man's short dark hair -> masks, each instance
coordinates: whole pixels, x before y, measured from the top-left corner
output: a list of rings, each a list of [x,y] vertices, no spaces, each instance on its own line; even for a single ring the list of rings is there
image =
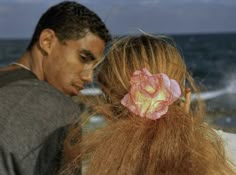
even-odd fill
[[[38,41],[40,35],[43,30],[48,28],[53,30],[60,41],[69,40],[76,40],[81,38],[85,36],[87,31],[89,31],[95,34],[107,43],[112,39],[107,28],[98,15],[83,5],[73,1],[64,1],[51,7],[43,14],[39,20],[27,50],[31,50],[32,46]]]

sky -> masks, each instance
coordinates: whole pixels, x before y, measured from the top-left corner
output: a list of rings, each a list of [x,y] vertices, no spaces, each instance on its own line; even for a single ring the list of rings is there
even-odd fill
[[[105,22],[112,34],[117,35],[139,33],[140,29],[145,32],[159,34],[183,34],[206,33],[219,33],[236,32],[236,24],[235,20],[236,16],[236,0],[80,0],[78,1],[97,13],[101,18]],[[47,10],[49,6],[50,6],[62,1],[56,0],[0,0],[0,38],[30,38],[33,32],[35,26],[40,16]]]

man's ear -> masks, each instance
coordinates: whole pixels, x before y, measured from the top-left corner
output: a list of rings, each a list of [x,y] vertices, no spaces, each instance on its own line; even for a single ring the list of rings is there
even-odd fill
[[[41,33],[39,39],[39,46],[41,50],[43,53],[43,54],[47,55],[50,54],[51,50],[52,50],[52,46],[53,46],[56,39],[56,36],[54,31],[50,29],[44,29]]]

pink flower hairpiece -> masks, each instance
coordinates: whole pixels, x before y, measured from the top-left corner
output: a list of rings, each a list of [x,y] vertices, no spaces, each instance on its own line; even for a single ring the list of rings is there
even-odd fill
[[[141,117],[145,117],[154,120],[161,118],[165,114],[166,114],[168,110],[168,106],[178,99],[181,95],[181,90],[179,85],[177,81],[169,78],[166,74],[162,73],[158,74],[151,74],[145,67],[141,70],[135,71],[132,76],[130,81],[131,85],[129,93],[125,95],[121,101],[122,104],[135,114]]]

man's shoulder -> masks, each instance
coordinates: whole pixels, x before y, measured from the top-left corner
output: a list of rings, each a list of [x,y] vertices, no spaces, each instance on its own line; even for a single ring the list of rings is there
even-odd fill
[[[72,119],[80,114],[80,108],[78,104],[73,101],[71,97],[67,96],[56,89],[50,85],[46,82],[35,79],[30,79],[28,80],[20,80],[12,83],[0,88],[0,97],[1,101],[0,112],[4,113],[5,115],[11,117],[11,113],[14,117],[17,113],[23,115],[28,116],[26,115],[33,116],[40,116],[40,118],[51,118],[58,117],[58,118],[70,121],[69,119]]]
[[[30,79],[37,79],[37,77],[30,71],[23,69],[12,69],[8,70],[0,70],[0,87],[6,86],[7,85],[11,83],[19,80]]]
[[[66,106],[70,108],[70,107],[75,105],[71,98],[62,93],[54,87],[45,81],[38,80],[36,76],[31,72],[23,69],[16,69],[16,70],[0,72],[0,97],[4,102],[4,103],[17,101],[22,103],[32,101],[33,103],[36,99],[39,103],[40,101],[41,100],[46,102],[44,103],[53,103],[55,107],[56,106]]]
[[[0,89],[0,97],[5,97],[5,99],[14,98],[15,98],[19,100],[30,98],[28,99],[45,99],[45,102],[50,101],[58,102],[53,105],[61,104],[60,103],[60,102],[65,101],[65,102],[70,104],[70,105],[74,104],[74,103],[71,98],[62,93],[52,86],[46,82],[45,81],[41,81],[37,79],[28,79],[26,80],[19,80],[11,83],[1,88]]]

